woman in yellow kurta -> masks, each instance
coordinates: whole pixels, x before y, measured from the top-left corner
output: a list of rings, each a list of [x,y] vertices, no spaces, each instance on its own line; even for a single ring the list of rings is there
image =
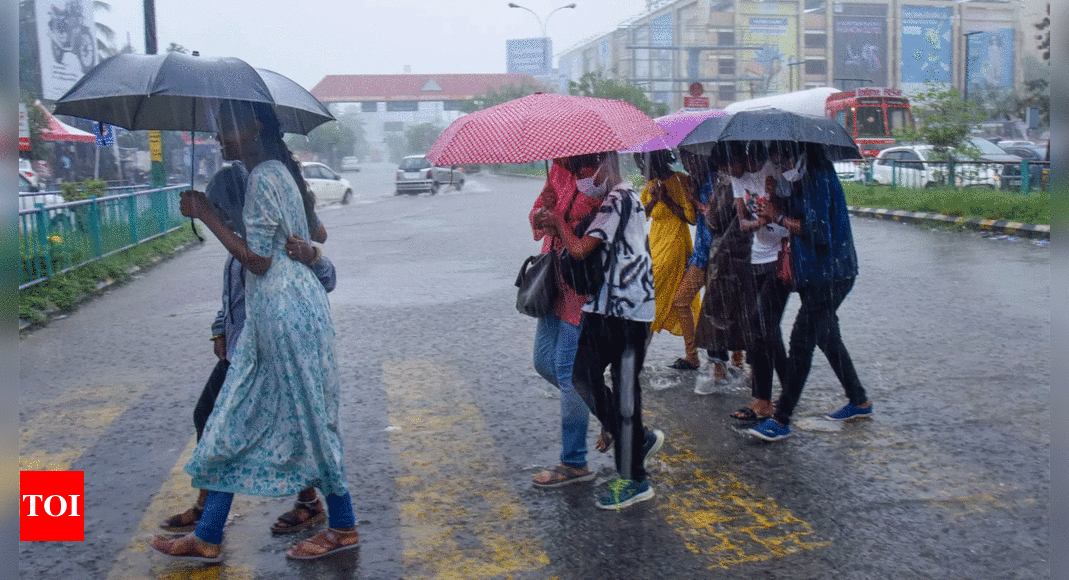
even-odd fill
[[[644,154],[636,154],[636,160],[648,181],[640,196],[650,223],[649,233],[655,288],[656,318],[651,327],[651,334],[664,329],[677,336],[682,335],[682,328],[672,302],[686,271],[687,263],[693,249],[689,225],[694,223],[696,218],[695,209],[688,194],[690,183],[686,175],[672,171],[669,166],[674,160],[674,155],[665,149]],[[679,359],[671,367],[680,369],[691,370],[698,368],[698,362]],[[693,316],[700,307],[700,297],[696,295],[690,310]]]

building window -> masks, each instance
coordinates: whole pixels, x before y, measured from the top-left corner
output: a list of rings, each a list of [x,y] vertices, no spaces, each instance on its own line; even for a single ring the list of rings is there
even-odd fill
[[[418,110],[419,101],[386,101],[386,111],[391,112],[414,112]]]
[[[404,123],[400,121],[391,121],[389,122],[384,122],[383,127],[384,132],[404,132]]]
[[[824,59],[805,59],[805,75],[827,75],[827,61]]]
[[[827,32],[819,31],[812,32],[808,31],[805,34],[805,47],[812,49],[827,49]]]
[[[447,100],[443,102],[443,111],[464,111],[463,105],[468,101],[458,100]]]
[[[718,74],[721,76],[734,76],[736,73],[735,59],[731,58],[722,58],[718,60]]]
[[[368,113],[373,113],[378,111],[378,102],[374,101],[369,102],[361,102],[361,112]]]
[[[717,97],[719,101],[723,101],[734,102],[736,99],[736,89],[734,84],[723,84],[718,86],[718,95]]]
[[[717,34],[717,44],[720,46],[735,46],[735,36],[734,31],[718,31]]]

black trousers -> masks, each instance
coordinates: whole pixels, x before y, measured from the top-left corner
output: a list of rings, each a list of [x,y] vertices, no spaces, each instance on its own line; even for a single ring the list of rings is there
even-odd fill
[[[756,274],[757,300],[756,317],[752,324],[754,335],[753,347],[747,352],[747,359],[753,370],[753,378],[751,389],[754,398],[762,400],[771,400],[772,392],[773,370],[779,376],[781,385],[786,385],[789,381],[790,368],[780,326],[785,308],[790,295],[791,289],[780,281],[770,268],[767,272]]]
[[[775,419],[782,424],[787,425],[799,399],[811,367],[815,347],[819,347],[824,353],[833,371],[842,385],[850,403],[860,405],[867,401],[867,395],[859,379],[851,358],[842,340],[836,311],[852,288],[855,279],[837,280],[831,285],[799,290],[801,305],[790,336],[790,353],[791,371],[790,376],[776,406]]]
[[[642,421],[639,375],[644,362],[646,337],[649,333],[649,323],[604,316],[599,314],[584,313],[572,378],[574,387],[604,427],[613,437],[616,468],[621,477],[638,481],[646,480],[643,447],[646,432]],[[629,361],[631,368],[628,376],[623,376],[625,358],[633,352],[633,361]],[[604,371],[610,365],[613,388],[609,388],[604,379]]]
[[[193,417],[198,443],[201,438],[206,422],[214,407],[214,403],[225,380],[226,375],[230,362],[223,360],[219,360],[208,379],[196,404],[193,414]]]

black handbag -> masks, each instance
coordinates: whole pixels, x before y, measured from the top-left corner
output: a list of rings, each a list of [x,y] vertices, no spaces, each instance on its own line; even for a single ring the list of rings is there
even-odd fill
[[[540,255],[528,257],[522,265],[515,281],[517,288],[516,308],[520,313],[539,318],[547,316],[553,312],[553,307],[558,292],[556,278],[556,254],[551,251]]]
[[[626,195],[621,198],[621,207],[622,217],[612,240],[602,244],[584,258],[580,259],[573,258],[566,249],[562,252],[560,260],[561,276],[564,282],[581,295],[594,295],[599,293],[605,282],[605,275],[608,264],[606,259],[607,251],[616,251],[615,246],[626,229],[632,207],[630,197]],[[577,238],[581,239],[585,234],[597,211],[595,211],[586,219],[576,226],[574,232]],[[606,247],[609,243],[613,247]]]

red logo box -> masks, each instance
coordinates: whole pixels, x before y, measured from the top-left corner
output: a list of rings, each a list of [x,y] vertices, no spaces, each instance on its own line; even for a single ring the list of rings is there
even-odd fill
[[[84,541],[84,471],[20,471],[20,541]]]

